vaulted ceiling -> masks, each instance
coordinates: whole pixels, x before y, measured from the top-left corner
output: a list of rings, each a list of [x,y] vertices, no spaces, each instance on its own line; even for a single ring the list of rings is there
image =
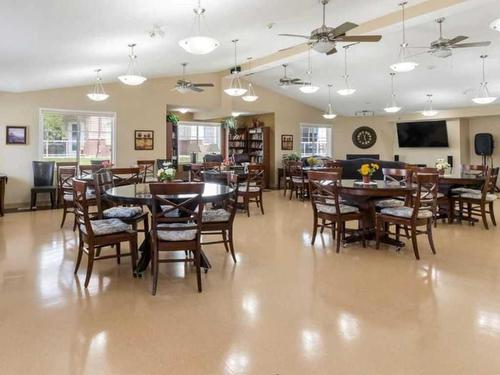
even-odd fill
[[[202,73],[226,70],[233,62],[232,38],[240,39],[239,54],[242,61],[247,57],[260,58],[303,41],[276,36],[280,33],[307,34],[321,24],[321,6],[318,0],[258,0],[246,1],[224,0],[201,0],[207,10],[203,31],[220,40],[221,45],[213,54],[202,56],[190,55],[178,46],[178,41],[192,33],[194,21],[192,9],[196,4],[196,0],[100,0],[70,1],[52,0],[24,2],[15,0],[5,0],[0,3],[0,81],[0,91],[24,91],[92,84],[95,68],[102,68],[104,82],[112,82],[127,69],[127,43],[135,42],[140,72],[149,77],[179,75],[182,62],[189,62],[188,73]],[[420,65],[415,72],[398,75],[396,85],[401,105],[408,111],[422,109],[427,92],[434,94],[436,107],[447,108],[469,105],[472,92],[480,83],[480,54],[485,52],[490,55],[487,67],[491,90],[500,96],[500,34],[488,28],[489,23],[500,16],[500,2],[496,0],[433,0],[455,5],[410,19],[408,23],[408,38],[411,45],[427,45],[438,37],[438,29],[433,19],[446,16],[445,36],[467,35],[471,40],[492,40],[491,47],[457,51],[453,57],[443,60],[425,54],[417,58]],[[340,113],[348,115],[363,109],[379,111],[386,105],[389,95],[389,65],[397,59],[401,33],[400,24],[396,23],[371,32],[383,34],[381,43],[357,45],[350,49],[349,59],[352,84],[358,91],[353,97],[334,96],[334,105]],[[278,65],[250,76],[252,81],[319,108],[324,108],[328,101],[327,83],[333,83],[337,88],[342,84],[343,54],[333,56],[313,55],[314,81],[323,88],[318,93],[307,96],[295,89],[284,91],[275,85],[283,71]],[[398,0],[332,0],[327,8],[327,25],[336,26],[346,21],[362,24],[398,10]],[[306,59],[291,61],[289,75],[303,77],[306,69]],[[148,33],[154,25],[160,25],[165,32],[165,37],[151,38]],[[423,4],[426,0],[410,0],[409,5]]]

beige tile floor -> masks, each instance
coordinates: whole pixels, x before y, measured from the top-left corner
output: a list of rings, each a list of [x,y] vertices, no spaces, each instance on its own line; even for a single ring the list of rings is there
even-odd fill
[[[133,279],[127,259],[119,267],[113,260],[97,262],[88,291],[82,287],[85,261],[77,278],[73,276],[76,239],[69,224],[59,231],[60,211],[9,214],[0,220],[0,374],[386,374],[500,374],[500,227],[487,231],[480,226],[440,224],[435,233],[438,255],[432,255],[424,238],[420,239],[422,261],[416,262],[410,248],[398,252],[386,247],[377,252],[371,243],[367,250],[353,244],[335,255],[329,234],[311,248],[311,210],[309,204],[285,199],[277,191],[265,194],[266,216],[261,216],[255,209],[251,218],[241,215],[236,218],[236,244],[238,264],[234,265],[221,247],[213,246],[206,251],[214,267],[203,277],[204,293],[197,294],[194,270],[180,265],[162,265],[157,297],[150,296],[150,278]]]

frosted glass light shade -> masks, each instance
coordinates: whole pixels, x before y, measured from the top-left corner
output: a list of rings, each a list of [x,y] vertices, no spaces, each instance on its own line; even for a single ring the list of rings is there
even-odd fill
[[[193,36],[179,41],[179,45],[185,50],[189,53],[199,55],[204,55],[213,52],[216,48],[220,46],[220,42],[214,38],[203,36]]]

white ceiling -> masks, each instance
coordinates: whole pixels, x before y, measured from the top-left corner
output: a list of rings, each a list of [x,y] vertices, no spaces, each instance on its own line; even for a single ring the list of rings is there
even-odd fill
[[[318,0],[258,0],[246,1],[224,0],[202,0],[202,4],[207,10],[205,31],[223,43],[214,53],[206,56],[194,56],[183,51],[177,43],[192,32],[194,0],[82,0],[76,1],[54,0],[34,1],[4,0],[0,3],[0,50],[0,91],[24,91],[89,84],[93,81],[95,68],[102,68],[104,81],[112,82],[127,69],[127,43],[136,42],[139,68],[148,77],[175,75],[180,73],[180,62],[189,61],[188,73],[201,73],[224,70],[232,64],[233,54],[231,40],[239,37],[241,59],[251,56],[259,58],[302,41],[289,38],[277,37],[278,33],[307,33],[319,26],[321,19],[321,7]],[[480,78],[480,65],[479,56],[483,49],[459,51],[453,59],[439,60],[426,56],[418,59],[421,65],[415,72],[399,76],[397,83],[400,102],[409,110],[416,110],[423,106],[426,93],[434,93],[437,107],[455,107],[469,104],[471,99],[461,94],[464,90],[478,86]],[[396,60],[400,36],[398,27],[378,31],[384,36],[382,42],[374,45],[366,44],[353,47],[350,54],[352,83],[359,91],[354,97],[342,98],[335,94],[335,105],[342,114],[350,114],[361,109],[379,110],[385,106],[389,94],[388,65]],[[468,34],[472,40],[492,40],[494,44],[486,50],[491,56],[488,66],[488,73],[492,91],[500,96],[500,35],[488,28],[489,22],[500,16],[500,0],[469,0],[465,6],[457,6],[439,14],[426,16],[410,22],[408,34],[410,44],[426,44],[437,37],[437,29],[431,20],[442,15],[449,17],[445,29],[446,35]],[[327,9],[327,24],[335,26],[345,21],[362,23],[396,10],[398,0],[332,0]],[[339,86],[343,69],[343,56],[338,54],[332,57],[314,56],[314,76],[317,83],[325,86],[329,81]],[[319,93],[309,96],[290,90],[285,94],[320,108],[326,106],[328,98],[327,91],[324,87]],[[278,67],[252,76],[253,81],[281,92],[274,84],[283,72]],[[151,39],[147,34],[154,24],[162,25],[167,33],[163,39]],[[290,74],[301,76],[305,68],[305,62],[292,63]],[[269,31],[266,26],[271,21],[277,25]],[[410,0],[411,6],[424,0]],[[432,70],[428,69],[429,64],[436,67]]]

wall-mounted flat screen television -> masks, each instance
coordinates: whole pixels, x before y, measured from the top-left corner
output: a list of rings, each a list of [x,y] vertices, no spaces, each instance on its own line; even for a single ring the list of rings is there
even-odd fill
[[[447,128],[446,121],[428,121],[424,122],[415,122],[397,123],[397,131],[399,147],[406,148],[415,147],[413,148],[436,147],[449,147]]]

